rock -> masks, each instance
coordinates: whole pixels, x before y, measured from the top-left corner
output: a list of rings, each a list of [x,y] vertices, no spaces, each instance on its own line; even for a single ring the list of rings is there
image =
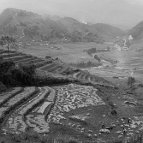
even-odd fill
[[[88,137],[92,137],[92,135],[90,134],[88,134]]]
[[[87,113],[86,116],[90,116],[90,113]]]
[[[111,115],[116,116],[117,115],[117,111],[116,110],[112,110],[111,113]]]
[[[106,117],[105,113],[104,115],[103,113],[102,117]]]
[[[81,132],[84,132],[86,130],[83,128],[81,128]]]
[[[100,133],[105,133],[109,134],[110,132],[110,130],[106,129],[100,129]]]
[[[136,106],[136,102],[125,101],[124,104],[125,104],[129,106]]]
[[[123,129],[123,135],[125,136],[127,132],[127,130],[125,129]]]
[[[127,124],[123,125],[126,127],[129,127],[129,125]]]
[[[117,134],[119,134],[123,131],[116,131]]]
[[[93,133],[93,131],[92,130],[88,130],[88,133]]]
[[[111,130],[114,128],[111,126],[110,127],[106,127],[106,129]]]

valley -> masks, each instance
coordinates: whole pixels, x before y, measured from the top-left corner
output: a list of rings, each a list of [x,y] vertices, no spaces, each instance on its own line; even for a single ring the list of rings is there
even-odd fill
[[[142,108],[141,96],[137,90],[142,90],[142,87],[137,87],[131,93],[126,82],[129,75],[130,74],[129,69],[120,69],[116,68],[116,64],[119,65],[120,57],[117,63],[110,62],[117,60],[117,56],[112,53],[119,52],[111,46],[114,44],[109,44],[83,43],[77,43],[75,44],[63,44],[55,45],[55,47],[60,47],[60,52],[56,49],[52,49],[48,47],[40,47],[40,48],[32,46],[27,49],[12,50],[9,52],[1,47],[0,54],[5,61],[12,60],[18,65],[26,64],[27,65],[35,65],[37,69],[37,73],[45,74],[41,76],[46,76],[49,72],[57,76],[63,76],[67,78],[72,78],[78,80],[79,84],[75,83],[60,85],[48,85],[40,87],[19,87],[12,89],[6,93],[2,93],[0,102],[1,115],[0,119],[1,123],[1,136],[2,134],[1,142],[4,141],[8,142],[11,138],[13,142],[18,141],[22,142],[27,138],[28,141],[47,141],[52,142],[62,139],[70,142],[70,140],[77,142],[84,141],[90,142],[117,141],[141,139],[142,125],[143,124],[141,107]],[[109,64],[103,64],[99,67],[97,66],[84,69],[82,68],[76,72],[76,67],[70,66],[70,63],[88,60],[99,62],[98,60],[94,59],[94,55],[89,55],[84,51],[88,49],[87,47],[102,50],[96,53],[102,61],[102,56]],[[110,46],[110,51],[103,51]],[[123,51],[119,54],[124,54],[129,51]],[[71,137],[68,139],[64,139],[64,137]],[[84,56],[82,58],[81,54],[82,52]],[[70,61],[68,57],[72,56]],[[33,138],[37,135],[37,139]]]
[[[142,93],[143,91],[143,69],[142,46],[143,42],[141,38],[142,35],[139,31],[139,37],[137,34],[139,26],[135,26],[133,29],[126,32],[116,27],[106,24],[101,23],[91,24],[86,24],[69,17],[59,18],[55,20],[49,17],[43,18],[41,15],[23,10],[8,8],[1,13],[0,18],[0,34],[1,38],[0,43],[0,143],[90,143],[142,143],[143,139],[143,101]]]

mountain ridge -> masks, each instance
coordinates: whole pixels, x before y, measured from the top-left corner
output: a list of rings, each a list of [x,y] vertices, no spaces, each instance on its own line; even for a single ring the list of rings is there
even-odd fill
[[[108,24],[99,23],[95,24],[85,24],[73,18],[69,17],[56,18],[44,17],[42,15],[24,10],[11,8],[8,8],[3,11],[0,15],[0,35],[8,34],[9,35],[15,35],[18,37],[22,37],[26,39],[32,39],[45,40],[47,41],[52,40],[59,39],[63,41],[80,42],[84,41],[87,42],[101,42],[110,40],[116,37],[116,36],[120,36],[124,34],[124,32],[120,29],[114,26],[112,26]]]
[[[128,34],[133,36],[134,40],[139,40],[143,39],[143,21],[140,22],[133,27],[133,28],[128,31]]]

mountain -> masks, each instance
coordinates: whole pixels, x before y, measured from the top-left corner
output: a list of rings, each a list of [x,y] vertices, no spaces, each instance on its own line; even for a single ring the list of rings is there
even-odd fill
[[[0,18],[0,35],[13,35],[17,37],[18,39],[23,40],[30,40],[32,39],[37,40],[54,41],[75,42],[101,42],[110,40],[115,37],[117,36],[121,36],[124,32],[117,28],[110,25],[100,23],[96,24],[86,24],[82,23],[77,20],[70,17],[66,17],[62,18],[57,16],[42,16],[38,14],[31,12],[26,11],[12,8],[8,8],[1,13]]]
[[[120,29],[114,26],[108,25],[110,24],[96,23],[98,24],[94,24],[89,26],[89,30],[93,32],[94,33],[98,34],[99,35],[105,39],[108,40],[113,39],[118,36],[123,36],[125,33]]]
[[[131,29],[129,30],[128,34],[131,35],[133,35],[131,36],[135,39],[133,40],[138,40],[143,39],[143,21],[142,21],[139,23]]]

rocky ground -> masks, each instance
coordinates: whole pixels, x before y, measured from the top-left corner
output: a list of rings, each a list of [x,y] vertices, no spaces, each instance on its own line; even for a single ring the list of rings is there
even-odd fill
[[[2,96],[0,105],[1,113],[1,135],[0,139],[1,143],[4,142],[44,142],[60,142],[61,139],[64,142],[68,142],[72,141],[79,142],[111,142],[127,140],[140,139],[141,134],[142,130],[143,120],[143,114],[142,107],[143,105],[141,101],[142,96],[139,93],[139,89],[136,89],[134,92],[129,90],[113,89],[105,87],[97,86],[89,86],[74,84],[68,84],[68,85],[49,87],[42,87],[36,88],[32,87],[20,88],[16,88],[9,91],[0,95]],[[31,93],[28,93],[30,89]]]

